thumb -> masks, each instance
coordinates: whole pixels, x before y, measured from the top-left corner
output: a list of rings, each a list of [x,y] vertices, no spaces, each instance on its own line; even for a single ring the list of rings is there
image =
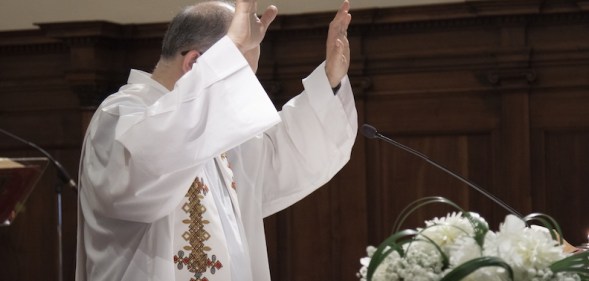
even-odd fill
[[[277,7],[273,5],[271,5],[267,7],[260,19],[260,20],[262,24],[266,30],[276,17],[278,13]]]

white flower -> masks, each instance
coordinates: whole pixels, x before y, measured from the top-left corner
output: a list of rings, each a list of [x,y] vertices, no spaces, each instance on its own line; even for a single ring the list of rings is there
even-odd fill
[[[450,265],[452,267],[462,264],[473,259],[478,258],[482,256],[482,250],[476,242],[473,237],[467,236],[461,236],[455,240],[455,243],[448,247],[450,252],[448,252]]]
[[[485,249],[483,254],[486,256],[495,256],[501,258],[511,266],[514,272],[514,278],[517,280],[524,280],[545,275],[545,270],[548,270],[549,265],[566,257],[562,246],[558,245],[547,232],[527,227],[522,220],[512,215],[508,215],[504,223],[500,225],[500,230],[495,233],[489,232],[485,238]]]
[[[425,222],[426,228],[421,233],[421,235],[425,236],[434,241],[437,245],[441,247],[444,252],[448,252],[448,247],[451,247],[456,239],[466,236],[473,237],[474,235],[474,230],[472,224],[467,218],[463,217],[461,212],[457,213],[453,212],[442,218],[435,218],[432,220]],[[485,221],[476,214],[471,212],[471,215],[478,218],[484,222]]]
[[[376,269],[371,280],[376,281],[415,280],[420,281],[437,281],[465,263],[481,257],[496,257],[508,264],[514,274],[514,280],[521,281],[580,281],[579,275],[572,273],[555,273],[550,270],[550,265],[568,256],[561,245],[554,241],[546,229],[539,227],[527,227],[521,219],[511,215],[506,217],[505,222],[501,224],[498,232],[487,231],[482,247],[476,241],[472,222],[463,217],[461,213],[452,213],[444,217],[426,221],[426,228],[418,229],[418,233],[410,243],[403,244],[401,253],[393,250]],[[502,267],[493,266],[480,268],[462,280],[471,280],[498,281],[506,279],[507,270]],[[357,276],[363,281],[367,280],[367,268],[377,248],[370,246],[366,249],[368,256],[359,260],[362,266]],[[486,224],[486,222],[476,214],[470,213],[474,218]],[[448,258],[448,263],[444,263],[444,255]]]
[[[395,272],[395,267],[397,263],[400,258],[399,254],[395,250],[385,258],[385,259],[376,269],[371,280],[376,281],[393,281],[400,280],[398,276]],[[358,274],[359,278],[364,281],[367,280],[368,266],[370,262],[372,257],[376,250],[376,248],[372,246],[367,246],[367,252],[368,256],[360,260],[362,266]]]

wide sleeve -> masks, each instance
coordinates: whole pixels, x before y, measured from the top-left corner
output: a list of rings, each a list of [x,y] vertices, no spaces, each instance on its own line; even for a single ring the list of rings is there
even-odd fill
[[[260,203],[262,216],[268,216],[289,206],[306,196],[330,180],[349,160],[357,132],[357,115],[352,90],[347,76],[343,79],[341,87],[335,96],[330,86],[324,70],[324,64],[321,64],[310,76],[303,80],[304,91],[286,104],[280,112],[282,122],[274,126],[263,134],[240,146],[236,152],[243,172],[240,179],[253,186],[255,191],[238,189],[241,193],[240,200],[247,198]],[[252,194],[256,194],[256,198],[251,198]]]
[[[280,118],[270,100],[244,58],[231,41],[226,36],[201,56],[193,68],[177,82],[174,90],[164,95],[152,104],[145,106],[134,96],[144,90],[145,85],[132,85],[110,99],[96,113],[90,126],[84,157],[83,185],[88,186],[85,198],[95,210],[108,216],[127,220],[151,222],[171,213],[185,195],[196,174],[199,165],[259,134],[278,122]]]

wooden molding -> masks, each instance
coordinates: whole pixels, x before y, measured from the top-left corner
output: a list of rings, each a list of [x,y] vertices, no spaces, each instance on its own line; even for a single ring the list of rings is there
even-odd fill
[[[528,69],[515,70],[491,71],[487,73],[487,78],[490,83],[495,86],[500,86],[504,83],[509,82],[519,84],[519,82],[523,82],[526,84],[531,84],[536,82],[537,76],[536,71]]]

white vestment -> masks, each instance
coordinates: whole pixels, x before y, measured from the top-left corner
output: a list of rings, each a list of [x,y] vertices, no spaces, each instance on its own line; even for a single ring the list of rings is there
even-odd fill
[[[336,96],[332,91],[322,63],[310,76],[303,80],[304,92],[290,100],[278,114],[244,57],[226,36],[204,53],[192,69],[181,78],[171,92],[150,78],[149,74],[133,70],[129,77],[129,83],[105,100],[92,118],[85,139],[80,166],[78,242],[76,281],[146,280],[177,281],[181,270],[195,280],[230,280],[265,281],[270,279],[263,224],[263,218],[291,205],[309,194],[332,178],[348,160],[357,133],[357,116],[350,84],[346,76]]]

